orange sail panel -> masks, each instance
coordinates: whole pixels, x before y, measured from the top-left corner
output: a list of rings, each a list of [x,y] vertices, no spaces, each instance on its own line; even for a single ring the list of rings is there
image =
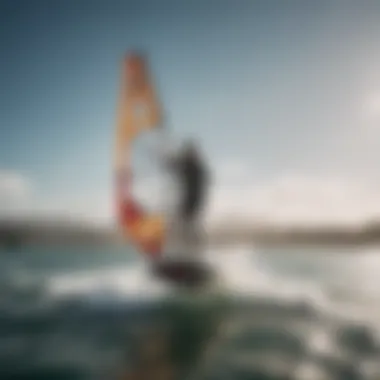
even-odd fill
[[[134,141],[139,135],[159,126],[161,122],[161,114],[159,104],[150,78],[145,60],[139,55],[129,55],[123,62],[121,90],[119,97],[119,110],[115,146],[115,167],[116,207],[118,222],[121,231],[138,249],[152,258],[160,255],[164,241],[165,228],[164,216],[148,214],[137,202],[132,195],[133,181],[132,149]]]

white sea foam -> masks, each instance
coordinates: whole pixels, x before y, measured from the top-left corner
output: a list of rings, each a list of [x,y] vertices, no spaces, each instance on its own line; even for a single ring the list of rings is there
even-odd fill
[[[341,264],[337,265],[331,271],[328,278],[324,273],[305,279],[304,277],[294,278],[278,273],[267,265],[263,265],[262,259],[265,255],[249,247],[242,246],[229,249],[209,250],[205,256],[206,261],[213,267],[218,274],[222,290],[227,294],[246,297],[263,297],[292,302],[303,301],[311,304],[320,310],[344,317],[360,320],[373,316],[372,321],[380,320],[379,312],[373,314],[375,310],[380,310],[380,278],[378,274],[380,270],[380,257],[376,251],[371,250],[342,257]],[[156,299],[164,297],[174,290],[156,278],[152,277],[147,266],[143,261],[135,261],[128,266],[111,269],[100,269],[68,273],[48,278],[47,288],[50,294],[55,297],[73,295],[94,296],[106,293],[110,296],[123,298]]]
[[[221,280],[220,283],[224,291],[233,295],[247,296],[256,295],[279,297],[293,299],[293,298],[308,297],[313,292],[316,299],[320,296],[313,285],[301,286],[297,283],[292,283],[265,271],[259,264],[257,255],[250,247],[239,247],[241,248],[208,251],[205,257],[206,261],[213,267]],[[50,294],[57,296],[71,294],[90,294],[105,290],[125,296],[152,297],[161,297],[169,292],[170,288],[163,283],[150,275],[148,267],[141,261],[136,261],[129,266],[113,269],[102,269],[69,273],[51,277],[48,286]]]

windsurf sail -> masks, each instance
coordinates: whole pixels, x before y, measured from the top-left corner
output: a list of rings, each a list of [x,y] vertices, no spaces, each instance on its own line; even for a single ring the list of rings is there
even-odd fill
[[[118,118],[116,131],[115,152],[115,171],[116,209],[118,224],[123,235],[143,253],[152,258],[156,258],[161,255],[165,238],[165,221],[163,215],[150,213],[134,198],[132,190],[134,183],[134,170],[132,156],[133,147],[139,137],[145,133],[150,133],[162,125],[162,114],[159,103],[149,72],[146,60],[139,54],[130,54],[123,60],[119,101]]]

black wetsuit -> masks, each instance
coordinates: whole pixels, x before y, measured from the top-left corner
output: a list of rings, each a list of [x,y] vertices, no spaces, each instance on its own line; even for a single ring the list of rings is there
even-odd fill
[[[178,177],[181,184],[181,196],[179,208],[179,216],[182,220],[191,222],[195,220],[202,208],[204,204],[206,193],[206,188],[208,180],[205,166],[204,165],[200,158],[192,154],[186,154],[179,158],[179,159],[175,164]]]
[[[208,182],[208,174],[204,164],[196,153],[190,152],[186,152],[173,160],[169,160],[169,165],[180,183],[180,199],[178,213],[178,222],[183,223],[187,232],[196,231],[197,218],[203,207],[205,201]],[[153,267],[153,273],[170,281],[178,285],[189,286],[201,286],[212,278],[210,271],[205,265],[195,262],[182,262],[158,261]],[[190,234],[190,240],[194,239],[195,235]]]

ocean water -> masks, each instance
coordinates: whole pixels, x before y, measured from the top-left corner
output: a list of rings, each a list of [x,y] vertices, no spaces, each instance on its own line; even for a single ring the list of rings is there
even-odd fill
[[[218,272],[220,281],[213,291],[190,295],[171,288],[150,276],[143,262],[136,253],[119,247],[101,248],[35,248],[0,252],[0,379],[253,379],[348,380],[349,379],[380,379],[380,248],[356,249],[270,249],[242,246],[231,248],[210,250],[204,254]]]

